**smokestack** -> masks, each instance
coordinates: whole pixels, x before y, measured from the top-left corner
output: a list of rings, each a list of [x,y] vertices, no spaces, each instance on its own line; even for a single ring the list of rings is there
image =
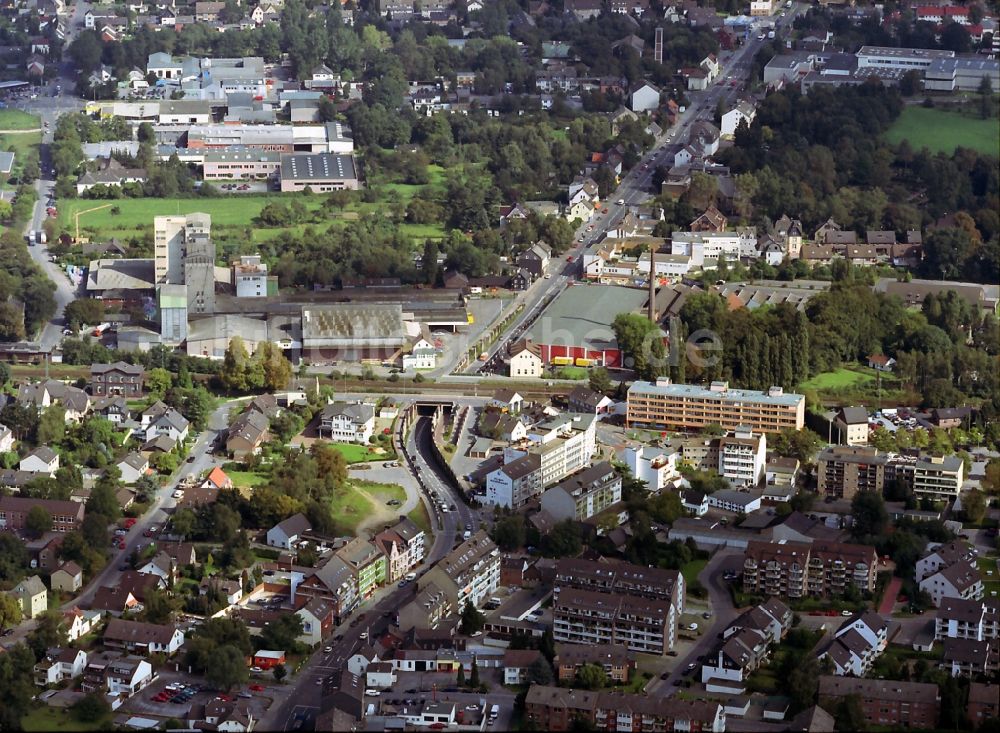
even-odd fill
[[[655,310],[655,294],[656,290],[655,259],[656,249],[655,245],[650,245],[650,262],[649,285],[648,308],[648,319],[655,325],[656,321]]]

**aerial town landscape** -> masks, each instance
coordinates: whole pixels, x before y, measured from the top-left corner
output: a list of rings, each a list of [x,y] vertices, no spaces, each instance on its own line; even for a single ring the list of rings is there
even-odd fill
[[[749,0],[4,0],[0,11],[0,731],[604,731],[615,732],[1000,731],[1000,1]]]

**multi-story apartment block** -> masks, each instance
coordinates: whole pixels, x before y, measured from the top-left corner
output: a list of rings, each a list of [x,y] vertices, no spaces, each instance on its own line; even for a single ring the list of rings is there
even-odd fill
[[[79,502],[44,499],[36,499],[12,496],[0,496],[0,530],[15,531],[22,531],[25,527],[28,514],[33,507],[39,506],[47,511],[52,520],[52,532],[71,532],[79,529],[84,518],[85,512],[84,504]]]
[[[956,540],[951,542],[934,545],[930,545],[923,556],[915,564],[915,580],[918,582],[934,574],[943,568],[963,561],[968,562],[975,562],[978,556],[972,545],[964,541]]]
[[[868,490],[883,493],[887,456],[872,448],[857,446],[830,446],[820,452],[817,458],[817,471],[818,493],[840,499],[852,499],[857,492]]]
[[[732,434],[721,438],[719,444],[719,454],[718,473],[735,487],[749,487],[758,485],[763,478],[766,461],[766,437],[762,434],[754,434],[752,430],[744,426],[736,429]]]
[[[123,396],[127,398],[136,398],[141,396],[143,392],[143,384],[144,370],[142,366],[134,365],[120,361],[112,364],[92,364],[90,384],[92,396],[96,397]]]
[[[555,648],[554,664],[559,682],[572,682],[581,667],[590,664],[601,666],[610,680],[623,685],[628,682],[631,671],[636,668],[636,662],[634,657],[625,646],[619,644],[613,645],[583,645],[560,643]]]
[[[934,637],[936,641],[949,638],[981,641],[1000,637],[1000,609],[995,601],[969,600],[957,598],[949,598],[942,601],[936,613]]]
[[[794,598],[812,596],[842,595],[850,583],[863,592],[874,592],[878,557],[874,547],[834,542],[803,543],[787,541],[772,542],[750,541],[745,552],[743,580],[745,590],[783,597]]]
[[[608,593],[624,593],[646,598],[669,601],[682,613],[685,599],[684,577],[678,571],[641,566],[621,561],[595,561],[576,558],[562,558],[556,564],[554,586],[557,596],[560,589],[569,587]]]
[[[508,462],[488,475],[486,483],[486,504],[519,509],[540,494],[544,488],[541,475],[541,457],[536,453],[528,453]]]
[[[553,605],[553,634],[556,641],[580,644],[622,644],[631,651],[662,655],[671,650],[676,640],[677,615],[674,606],[668,601],[654,600],[626,594],[612,594],[568,588],[561,590]]]
[[[823,675],[819,682],[819,702],[827,709],[832,709],[846,696],[855,695],[859,698],[866,723],[870,726],[899,727],[904,726],[916,729],[931,729],[937,727],[940,708],[940,693],[936,684]]]
[[[525,709],[526,718],[534,729],[557,732],[571,730],[580,724],[602,731],[641,733],[684,731],[691,733],[711,732],[718,733],[725,731],[725,711],[718,702],[682,700],[660,696],[650,696],[610,692],[599,692],[538,685],[532,685],[526,696]]]
[[[373,540],[385,555],[387,560],[387,576],[386,581],[390,583],[395,582],[404,576],[414,567],[420,564],[424,558],[426,538],[423,530],[418,527],[408,517],[403,517],[397,524],[378,533]]]
[[[919,582],[920,589],[929,593],[936,607],[948,599],[980,600],[983,596],[985,591],[981,575],[977,565],[973,562],[962,560],[944,567]]]
[[[672,448],[662,448],[654,446],[645,446],[637,448],[630,447],[625,449],[625,461],[632,474],[636,479],[646,482],[648,490],[652,492],[657,492],[665,488],[670,480],[678,476],[677,468],[678,452]]]
[[[713,382],[708,388],[686,384],[673,384],[667,379],[659,379],[654,383],[639,381],[633,383],[628,392],[627,425],[661,427],[673,429],[698,429],[715,424],[728,431],[743,427],[759,432],[778,432],[785,428],[801,429],[804,424],[805,400],[803,395],[786,393],[779,387],[772,387],[766,392],[750,390],[729,389],[728,382]]]
[[[544,492],[541,497],[541,508],[559,522],[568,519],[584,521],[599,514],[621,501],[622,478],[609,462],[601,462],[572,475]]]
[[[873,612],[866,612],[847,621],[835,632],[834,639],[827,648],[819,654],[819,659],[829,658],[833,665],[835,675],[852,675],[860,677],[866,675],[877,658],[884,652],[888,642],[887,637],[888,625],[884,618]]]
[[[913,476],[913,490],[916,497],[937,500],[950,500],[958,497],[963,483],[964,463],[962,459],[955,455],[940,457],[936,456],[922,457],[915,462]]]
[[[387,566],[386,557],[375,544],[362,537],[355,537],[335,552],[335,556],[347,565],[355,576],[355,584],[360,600],[370,597],[378,586],[386,582]]]
[[[154,216],[154,274],[156,284],[184,284],[184,259],[189,247],[199,242],[210,238],[211,224],[211,216],[202,212],[179,216]]]
[[[425,574],[419,581],[419,588],[432,584],[444,591],[454,612],[460,612],[468,601],[477,607],[482,606],[486,598],[495,591],[499,584],[500,570],[500,551],[484,530],[480,531],[454,549]]]
[[[519,508],[540,494],[545,488],[588,466],[596,449],[596,415],[566,413],[556,418],[535,426],[523,441],[504,452],[505,465],[488,474],[486,481],[486,503],[514,508]]]

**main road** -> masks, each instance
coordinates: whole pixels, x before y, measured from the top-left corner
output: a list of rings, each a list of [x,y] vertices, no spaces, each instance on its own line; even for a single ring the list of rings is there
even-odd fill
[[[517,296],[524,305],[523,311],[501,338],[486,351],[486,361],[474,361],[465,370],[466,374],[477,374],[483,371],[498,372],[510,346],[525,333],[547,304],[564,290],[581,271],[581,254],[595,247],[632,207],[642,204],[651,198],[652,181],[658,167],[670,167],[675,153],[689,141],[692,126],[699,120],[710,121],[719,102],[730,103],[741,93],[754,58],[765,42],[751,34],[746,43],[725,59],[725,66],[713,84],[706,91],[689,93],[690,103],[674,125],[656,138],[651,151],[625,174],[615,191],[609,195],[601,210],[590,220],[581,224],[574,236],[574,244],[566,254],[566,260],[554,257],[545,276],[536,280],[528,289]],[[785,16],[773,19],[778,29],[791,24],[795,16],[808,6],[798,3]]]

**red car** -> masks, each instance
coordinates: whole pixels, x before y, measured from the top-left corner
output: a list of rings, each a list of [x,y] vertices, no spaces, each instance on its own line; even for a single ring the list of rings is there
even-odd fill
[[[226,702],[230,702],[234,701],[232,697],[226,694],[219,694],[216,699]]]
[[[257,684],[253,684],[249,686],[249,690],[253,691],[254,692],[260,692],[264,691],[265,688],[261,685]]]
[[[118,549],[120,550],[124,550],[126,545],[124,540],[119,540],[118,545]]]
[[[123,523],[123,525],[126,529],[130,528],[136,524],[136,518],[126,518]]]

